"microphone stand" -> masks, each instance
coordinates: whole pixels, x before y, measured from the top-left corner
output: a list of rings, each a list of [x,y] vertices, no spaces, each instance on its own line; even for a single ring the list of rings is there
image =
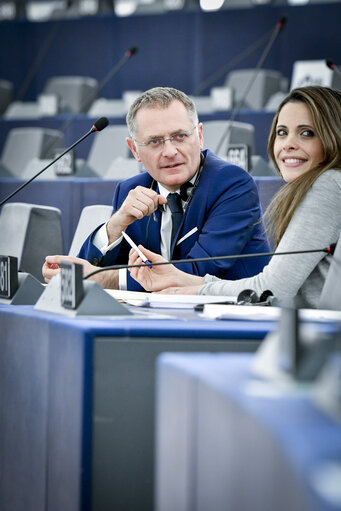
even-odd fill
[[[99,84],[98,88],[95,92],[91,92],[89,95],[81,105],[81,110],[86,110],[90,105],[95,98],[95,97],[104,87],[118,72],[121,68],[138,50],[138,46],[133,46],[129,48],[121,58],[117,64],[113,66]],[[66,130],[77,116],[79,113],[73,113],[70,118],[66,120],[64,124],[60,127],[60,131],[65,132]]]
[[[109,123],[106,119],[106,125],[98,129],[96,126],[97,123],[104,118],[99,119],[89,131],[74,143],[47,165],[41,170],[29,179],[22,184],[16,189],[8,196],[0,202],[0,208],[4,204],[17,193],[25,187],[31,182],[48,168],[61,158],[92,133],[96,131],[99,131]]]
[[[242,254],[199,258],[174,260],[158,262],[151,262],[139,264],[127,265],[115,265],[99,268],[88,274],[83,277],[84,280],[98,273],[109,270],[116,270],[133,268],[168,265],[171,264],[175,265],[184,263],[203,262],[215,260],[225,260],[258,257],[269,257],[281,255],[290,255],[310,253],[320,252],[324,252],[333,256],[336,246],[336,242],[327,247],[320,249],[303,250],[284,252],[267,252],[252,254]]]
[[[239,113],[248,94],[259,72],[263,65],[265,60],[270,52],[274,43],[283,27],[286,21],[286,17],[283,16],[277,23],[273,31],[269,41],[263,52],[251,77],[242,97],[235,107],[233,111],[230,119],[230,123],[225,130],[218,143],[215,153],[219,154],[223,141],[225,140],[231,129],[236,118]]]
[[[194,90],[193,95],[199,95],[206,89],[215,82],[222,76],[228,72],[229,70],[233,68],[243,60],[253,53],[262,46],[264,42],[268,40],[269,35],[273,30],[269,31],[255,42],[248,47],[241,53],[235,57],[222,67],[217,70],[214,74],[210,76],[203,82]]]

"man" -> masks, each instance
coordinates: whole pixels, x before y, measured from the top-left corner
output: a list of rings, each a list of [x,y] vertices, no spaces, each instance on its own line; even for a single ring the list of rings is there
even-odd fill
[[[79,259],[66,256],[48,256],[42,271],[46,281],[59,271],[59,263],[64,260],[70,260],[84,264],[84,275],[95,269],[93,265],[103,267],[116,264],[127,264],[130,246],[122,236],[122,231],[126,232],[134,242],[162,255],[168,259],[177,259],[264,252],[269,250],[261,220],[261,211],[256,184],[247,172],[219,158],[208,150],[204,151],[203,126],[199,123],[195,105],[189,97],[176,89],[165,87],[156,87],[145,92],[133,103],[127,115],[127,123],[130,135],[127,143],[135,158],[145,166],[146,172],[119,183],[116,188],[113,201],[113,215],[107,223],[95,230],[84,243],[79,254]],[[246,259],[181,264],[177,266],[186,272],[198,275],[212,274],[222,278],[235,279],[252,276],[260,272],[269,259],[263,257]],[[92,277],[106,288],[140,290],[140,285],[132,279],[126,270],[111,270]],[[174,207],[171,201],[179,199],[175,192],[180,192],[180,205]]]

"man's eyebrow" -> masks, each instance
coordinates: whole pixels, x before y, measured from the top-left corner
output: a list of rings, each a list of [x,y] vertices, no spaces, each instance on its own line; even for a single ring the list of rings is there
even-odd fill
[[[181,133],[188,131],[189,130],[185,130],[182,128],[178,128],[180,129],[175,130],[168,135],[152,135],[148,136],[145,140],[151,140],[156,139],[167,138],[167,136],[171,136],[176,134]]]

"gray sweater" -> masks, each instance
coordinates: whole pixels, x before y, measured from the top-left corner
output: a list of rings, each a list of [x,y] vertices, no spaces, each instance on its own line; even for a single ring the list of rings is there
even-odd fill
[[[254,289],[259,296],[264,290],[271,290],[277,298],[282,299],[298,296],[305,307],[317,307],[322,288],[329,268],[332,256],[322,252],[317,253],[277,256],[273,256],[268,264],[261,273],[253,277],[233,281],[229,280],[222,280],[209,275],[205,275],[205,284],[199,289],[199,294],[227,296],[237,296],[243,289]],[[316,180],[297,208],[275,252],[282,252],[323,248],[338,241],[341,230],[341,171],[335,170],[328,170]]]

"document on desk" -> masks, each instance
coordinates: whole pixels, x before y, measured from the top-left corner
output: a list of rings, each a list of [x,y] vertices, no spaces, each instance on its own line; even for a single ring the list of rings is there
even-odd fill
[[[118,300],[130,305],[155,308],[167,308],[192,309],[199,304],[236,302],[236,297],[223,297],[207,295],[185,295],[177,294],[173,295],[152,293],[116,290],[105,289],[109,294]]]
[[[204,307],[201,317],[209,319],[239,319],[255,321],[255,320],[262,321],[278,321],[281,314],[281,308],[273,306],[262,306],[252,305],[254,306],[235,305],[211,304],[207,303]],[[336,311],[317,309],[299,309],[299,318],[304,321],[331,322],[341,322],[341,311]]]

